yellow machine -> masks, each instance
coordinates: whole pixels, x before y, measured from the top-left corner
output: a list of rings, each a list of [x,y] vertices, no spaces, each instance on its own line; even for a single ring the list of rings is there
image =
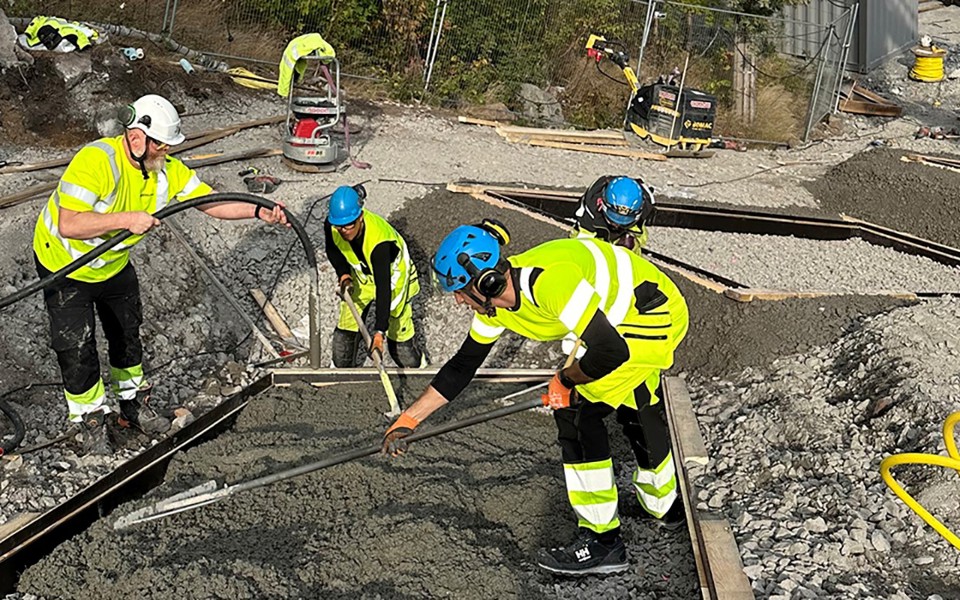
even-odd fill
[[[685,150],[699,151],[711,142],[716,112],[716,98],[704,92],[662,81],[642,87],[633,69],[628,65],[629,59],[625,46],[620,42],[607,40],[602,36],[590,35],[586,45],[589,56],[599,64],[606,57],[622,70],[631,89],[631,97],[625,121],[625,129],[667,148],[678,147]]]

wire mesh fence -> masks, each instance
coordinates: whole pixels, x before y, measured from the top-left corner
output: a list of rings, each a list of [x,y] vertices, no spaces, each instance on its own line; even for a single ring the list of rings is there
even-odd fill
[[[641,82],[649,82],[686,65],[684,83],[718,97],[717,133],[783,140],[785,130],[805,138],[815,123],[833,110],[856,6],[832,23],[806,23],[779,16],[757,16],[670,0],[166,0],[165,5],[143,0],[92,1],[88,0],[14,0],[8,12],[13,16],[54,15],[71,19],[113,23],[168,35],[189,48],[214,55],[262,62],[274,69],[287,42],[300,33],[319,32],[336,48],[345,74],[375,78],[388,84],[392,93],[402,98],[421,97],[438,104],[479,103],[515,98],[520,84],[559,88],[566,109],[583,126],[609,126],[623,111],[629,92],[619,70],[611,64],[597,65],[586,57],[584,44],[591,33],[621,42],[634,61],[642,57],[637,70]]]
[[[162,24],[165,5],[154,0],[116,0],[111,2],[67,0],[9,0],[3,8],[9,17],[33,18],[38,15],[61,17],[70,20],[98,23],[106,23],[118,25],[153,33],[160,31]]]
[[[812,126],[832,110],[831,104],[842,68],[845,38],[848,34],[849,13],[844,15],[842,23],[815,24],[795,21],[778,16],[759,16],[666,0],[657,0],[645,23],[648,38],[638,70],[641,80],[652,80],[687,64],[683,77],[686,85],[714,94],[719,104],[715,131],[721,134],[766,139],[782,139],[785,132],[806,139]],[[796,52],[798,56],[788,56],[785,52]]]

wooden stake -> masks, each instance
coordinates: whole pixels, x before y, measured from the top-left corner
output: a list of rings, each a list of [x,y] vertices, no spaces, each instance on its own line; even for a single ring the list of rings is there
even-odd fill
[[[299,348],[303,346],[297,339],[285,320],[276,308],[270,301],[262,290],[258,288],[251,288],[249,291],[264,314],[271,326],[284,342],[288,346]]]

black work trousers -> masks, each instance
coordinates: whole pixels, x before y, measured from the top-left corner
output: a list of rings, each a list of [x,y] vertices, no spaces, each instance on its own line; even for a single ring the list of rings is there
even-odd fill
[[[51,345],[57,356],[64,387],[71,394],[82,394],[95,386],[101,376],[95,336],[95,311],[99,318],[108,343],[108,353],[111,366],[122,369],[139,365],[142,361],[142,347],[140,337],[140,327],[142,323],[142,308],[138,278],[132,263],[128,265],[115,276],[103,282],[89,283],[66,278],[44,289],[43,294],[50,321]],[[51,273],[35,258],[37,272],[42,279]]]
[[[568,464],[599,461],[610,458],[610,445],[604,418],[613,412],[617,412],[617,420],[632,449],[640,469],[651,470],[661,464],[671,450],[671,446],[661,386],[655,392],[660,401],[651,406],[651,393],[645,383],[637,387],[633,393],[638,409],[622,405],[615,409],[607,404],[582,400],[575,406],[554,411],[563,462]]]

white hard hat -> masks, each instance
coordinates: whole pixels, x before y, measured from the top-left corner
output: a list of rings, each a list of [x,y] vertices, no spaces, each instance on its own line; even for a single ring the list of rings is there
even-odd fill
[[[166,99],[158,95],[151,94],[143,96],[125,108],[121,116],[121,121],[126,128],[143,130],[150,138],[173,146],[181,143],[186,139],[181,130],[181,120],[174,106]]]

